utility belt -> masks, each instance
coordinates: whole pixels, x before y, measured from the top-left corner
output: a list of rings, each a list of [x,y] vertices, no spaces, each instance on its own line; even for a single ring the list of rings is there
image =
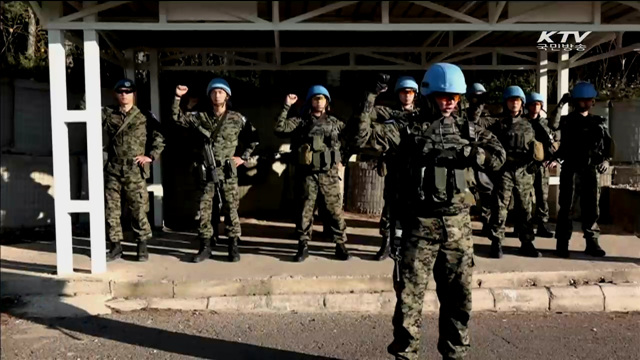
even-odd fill
[[[335,165],[341,162],[341,155],[339,151],[332,149],[327,149],[323,141],[325,137],[321,136],[313,136],[311,139],[311,144],[307,143],[303,144],[299,149],[299,164],[301,165],[310,167],[312,171],[328,171]]]
[[[146,163],[141,166],[137,165],[135,159],[127,158],[121,158],[113,157],[106,160],[105,166],[109,166],[107,165],[110,164],[120,167],[130,167],[134,165],[139,167],[142,178],[146,180],[146,179],[150,178],[151,174],[151,170],[150,163]]]
[[[222,169],[223,174],[225,179],[233,178],[237,176],[237,169],[234,163],[231,159],[227,159],[223,161],[215,160],[214,162],[216,166],[208,165],[204,162],[194,163],[194,169],[196,177],[201,183],[207,183],[212,182],[216,184],[222,180],[219,176],[217,169]]]

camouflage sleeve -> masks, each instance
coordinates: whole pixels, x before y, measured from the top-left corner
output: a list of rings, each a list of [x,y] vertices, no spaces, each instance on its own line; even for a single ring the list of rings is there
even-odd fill
[[[201,132],[205,137],[210,138],[210,132],[201,126],[201,124],[196,112],[192,112],[184,113],[180,108],[180,98],[175,97],[174,102],[172,108],[172,117],[176,124],[186,128],[194,128]]]
[[[243,117],[244,121],[244,125],[240,133],[239,138],[239,143],[244,147],[244,151],[240,157],[245,161],[249,159],[252,155],[259,143],[259,138],[257,130],[250,122]]]
[[[548,122],[548,127],[553,131],[557,131],[559,128],[561,124],[562,113],[562,109],[565,104],[561,102],[560,103],[556,105],[554,109],[549,113],[547,118]]]
[[[274,132],[278,135],[287,135],[296,130],[300,124],[302,120],[298,117],[294,117],[288,118],[287,116],[291,106],[285,104],[276,122]]]
[[[106,130],[107,120],[109,116],[110,112],[110,109],[107,107],[102,107],[102,126],[103,130]]]
[[[555,149],[554,149],[552,132],[546,125],[546,121],[542,119],[538,122],[531,122],[535,132],[535,140],[543,144],[545,153],[545,158],[548,158],[554,153]]]
[[[392,148],[397,148],[400,143],[400,125],[390,117],[389,120],[382,122],[372,122],[372,118],[371,113],[375,110],[374,105],[377,94],[369,93],[367,97],[362,110],[359,116],[356,133],[353,140],[354,146],[361,147],[368,145],[379,151],[386,151]],[[383,116],[386,114],[380,114]],[[391,115],[392,113],[387,114]]]
[[[148,130],[147,133],[149,137],[147,144],[147,153],[152,160],[156,160],[160,155],[165,147],[165,139],[163,133],[161,124],[153,113],[149,112],[147,119]]]
[[[478,142],[478,146],[484,150],[486,157],[483,168],[493,171],[496,171],[500,169],[506,160],[506,152],[502,145],[496,136],[488,130],[480,129],[477,136]]]

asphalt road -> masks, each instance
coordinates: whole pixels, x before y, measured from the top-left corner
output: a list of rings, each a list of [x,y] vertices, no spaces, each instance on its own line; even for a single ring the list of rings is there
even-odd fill
[[[21,319],[2,314],[2,359],[173,359],[194,358],[217,359],[298,359],[302,360],[323,359],[391,359],[385,349],[391,339],[391,316],[354,314],[220,314],[209,312],[141,311],[99,317],[35,320]],[[518,360],[571,359],[640,359],[640,314],[588,314],[508,314],[484,313],[472,317],[472,350],[468,359],[514,359]],[[440,359],[436,351],[437,330],[436,315],[429,315],[425,320],[421,359]]]

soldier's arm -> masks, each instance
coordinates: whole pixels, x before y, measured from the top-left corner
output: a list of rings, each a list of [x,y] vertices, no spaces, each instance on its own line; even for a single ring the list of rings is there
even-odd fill
[[[247,161],[252,155],[259,143],[259,138],[257,130],[247,119],[243,117],[244,125],[240,133],[239,137],[240,143],[244,147],[244,151],[240,157],[244,160]]]
[[[391,119],[384,122],[371,122],[372,117],[371,114],[374,109],[375,100],[377,95],[369,92],[364,103],[363,108],[358,119],[357,128],[353,141],[355,147],[361,147],[368,145],[379,151],[386,151],[392,148],[396,148],[400,143],[400,125],[395,121]]]
[[[496,136],[490,131],[483,129],[478,129],[478,141],[476,144],[479,148],[483,149],[485,154],[485,160],[483,164],[478,164],[482,169],[496,171],[500,169],[506,160],[506,151]]]
[[[153,113],[150,111],[147,117],[148,130],[147,134],[149,134],[150,138],[147,142],[147,153],[150,158],[155,161],[158,158],[165,147],[165,138],[163,134],[163,130],[161,124]]]
[[[193,128],[197,130],[201,133],[208,138],[211,136],[210,132],[201,126],[199,118],[197,116],[198,112],[190,112],[184,113],[180,107],[180,98],[176,96],[172,107],[172,117],[175,123],[182,127],[189,128]]]
[[[553,137],[551,134],[551,130],[545,125],[545,121],[541,120],[541,121],[532,123],[535,133],[535,140],[543,144],[545,153],[545,158],[549,158],[553,154],[555,150],[553,146]]]
[[[547,120],[548,118],[548,126],[552,131],[556,131],[559,129],[561,122],[562,115],[561,113],[562,109],[566,103],[561,100],[555,107],[548,115]]]
[[[291,107],[290,105],[285,104],[276,122],[275,126],[274,131],[276,135],[285,136],[289,135],[292,132],[296,130],[301,123],[302,119],[298,117],[292,117],[288,118],[287,116]]]

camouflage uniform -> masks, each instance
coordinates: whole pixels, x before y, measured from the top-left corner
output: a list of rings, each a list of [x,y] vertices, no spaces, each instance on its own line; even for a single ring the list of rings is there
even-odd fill
[[[480,201],[480,214],[483,225],[483,232],[488,234],[491,216],[491,210],[493,206],[494,199],[493,194],[493,189],[488,186],[477,186],[477,196]],[[497,121],[497,119],[490,116],[489,112],[484,109],[484,104],[477,105],[473,104],[469,104],[469,107],[466,108],[466,115],[468,120],[485,129],[487,129]],[[486,180],[490,180],[491,184],[485,184],[493,186],[495,174],[484,172],[484,175],[476,172],[476,176],[486,176]]]
[[[606,120],[602,117],[590,114],[585,117],[576,111],[561,117],[559,129],[561,140],[560,147],[556,154],[557,158],[563,160],[560,176],[559,208],[556,232],[556,238],[560,242],[568,242],[572,233],[572,221],[570,216],[572,208],[576,181],[580,181],[580,189],[582,228],[587,244],[591,241],[597,242],[600,231],[597,223],[599,215],[600,177],[595,167],[605,161],[610,161],[613,153],[613,143],[606,125]]]
[[[508,211],[509,202],[513,193],[515,202],[514,207],[518,215],[517,223],[519,228],[519,238],[522,243],[532,243],[535,238],[531,221],[533,183],[534,179],[533,174],[535,170],[532,166],[533,162],[533,142],[536,138],[536,132],[532,124],[520,114],[514,117],[509,115],[489,128],[502,143],[507,153],[507,159],[497,176],[497,181],[494,198],[497,213],[492,214],[490,234],[490,239],[496,244],[500,244],[505,236],[505,227]]]
[[[216,136],[212,141],[217,174],[220,180],[222,207],[221,212],[224,217],[225,229],[225,235],[230,238],[237,238],[241,236],[241,226],[238,214],[239,198],[237,170],[232,159],[240,149],[239,143],[244,146],[240,156],[243,160],[247,161],[258,144],[258,139],[256,130],[246,118],[238,112],[227,110],[226,114],[218,117],[211,112],[191,112],[183,113],[179,106],[180,100],[175,98],[173,106],[173,118],[179,126],[195,128],[208,139],[212,137],[220,122],[224,120]],[[214,182],[201,183],[202,193],[199,206],[200,224],[197,236],[201,239],[210,239],[214,233],[211,221],[214,196],[217,196]],[[198,166],[204,162],[203,156],[197,160],[195,165]]]
[[[104,171],[106,214],[106,228],[109,240],[115,244],[124,239],[120,221],[121,215],[121,195],[123,189],[131,214],[131,225],[137,241],[146,241],[152,237],[152,231],[147,216],[149,209],[149,203],[146,180],[148,173],[143,176],[143,170],[135,161],[135,157],[144,155],[156,160],[165,147],[164,138],[160,130],[160,124],[151,113],[143,114],[135,105],[124,115],[118,106],[104,107],[102,111],[103,136],[109,139],[105,150],[107,157]],[[118,132],[122,125],[129,120],[129,122],[124,129]]]
[[[468,324],[471,310],[471,283],[473,260],[473,247],[469,211],[471,201],[464,174],[470,171],[469,167],[498,169],[504,161],[505,153],[497,138],[487,131],[476,126],[470,135],[471,126],[462,119],[456,116],[435,118],[425,115],[408,122],[373,123],[370,114],[376,98],[375,94],[369,93],[360,119],[358,132],[354,140],[358,147],[368,145],[380,151],[396,150],[398,154],[402,178],[407,180],[398,191],[399,200],[404,206],[396,208],[402,221],[403,233],[400,263],[395,266],[400,276],[394,278],[397,302],[393,319],[394,331],[394,341],[388,348],[389,353],[403,359],[418,359],[423,303],[429,277],[433,269],[440,306],[440,336],[437,348],[445,358],[462,358],[469,350]],[[437,165],[441,169],[446,169],[448,183],[455,182],[454,189],[447,188],[444,201],[435,200],[441,195],[441,187],[434,191],[432,175],[437,171],[432,161],[443,148],[450,149],[453,145],[457,154],[462,152],[463,144],[485,151],[486,156],[482,164],[473,164],[475,157],[458,155],[446,165]]]
[[[322,202],[318,207],[324,207],[327,212],[331,235],[335,244],[342,244],[346,242],[346,224],[343,214],[343,205],[338,167],[340,162],[341,134],[345,124],[333,116],[327,114],[317,117],[310,114],[304,117],[288,117],[290,106],[285,104],[275,124],[275,133],[279,136],[292,137],[292,148],[298,156],[301,145],[311,145],[313,135],[321,137],[325,154],[330,154],[329,164],[323,159],[322,164],[323,170],[311,165],[296,164],[296,182],[301,184],[301,209],[296,224],[296,233],[300,241],[306,243],[311,239],[313,222],[313,217],[316,201]],[[314,158],[317,153],[321,149],[314,149]]]
[[[550,175],[548,168],[547,168],[541,164],[536,169],[534,175],[534,190],[536,201],[536,209],[533,223],[540,224],[546,224],[549,220],[549,207],[548,202],[549,180]],[[546,139],[545,149],[550,149],[555,138],[553,131],[549,128],[547,119],[538,115],[538,117],[534,119],[529,119],[535,130],[537,139]],[[547,158],[549,158],[551,154],[549,152]]]

